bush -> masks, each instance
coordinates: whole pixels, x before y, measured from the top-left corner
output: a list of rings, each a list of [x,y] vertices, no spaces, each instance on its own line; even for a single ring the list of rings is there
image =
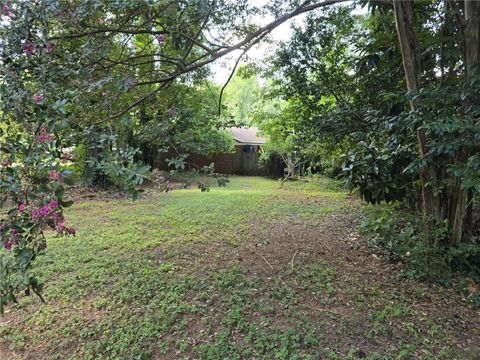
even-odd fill
[[[403,171],[410,162],[408,147],[395,146],[378,143],[366,139],[360,141],[339,159],[342,163],[342,171],[340,175],[345,181],[347,187],[352,190],[357,189],[361,196],[366,202],[374,204],[376,203],[398,201],[404,200],[413,189],[414,180],[411,176]]]
[[[408,211],[397,204],[387,204],[383,203],[378,205],[366,205],[365,214],[361,227],[370,237],[372,241],[371,245],[379,248],[392,261],[402,263],[401,273],[404,277],[436,281],[443,285],[449,285],[454,278],[456,287],[474,307],[480,307],[480,293],[476,284],[480,279],[480,244],[473,242],[463,243],[453,246],[448,246],[448,224],[444,222],[438,223],[430,231],[427,220],[417,212]],[[436,249],[432,245],[431,241],[435,241],[439,244]]]
[[[480,244],[474,243],[463,243],[453,247],[447,247],[448,231],[448,225],[444,222],[439,223],[430,230],[424,217],[419,214],[412,213],[411,209],[407,212],[396,204],[383,204],[367,206],[365,216],[361,226],[363,231],[370,235],[374,245],[382,249],[391,261],[400,261],[403,265],[402,274],[408,277],[439,281],[444,283],[449,281],[454,273],[476,279],[480,277]],[[439,246],[435,248],[431,246],[431,239],[437,239]]]

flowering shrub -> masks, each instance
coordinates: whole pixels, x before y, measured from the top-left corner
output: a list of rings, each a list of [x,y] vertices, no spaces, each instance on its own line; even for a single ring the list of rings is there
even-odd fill
[[[34,259],[46,249],[45,232],[50,229],[61,235],[75,235],[76,229],[68,225],[63,216],[63,209],[74,203],[64,199],[64,184],[69,182],[69,172],[64,165],[61,155],[63,146],[61,132],[65,125],[66,105],[68,101],[59,95],[54,81],[47,76],[54,65],[52,61],[54,45],[47,40],[48,31],[35,21],[29,3],[12,1],[1,6],[0,37],[2,38],[0,80],[0,275],[0,312],[3,312],[5,305],[17,301],[18,294],[22,292],[27,295],[33,292],[41,297],[42,284],[30,272]]]
[[[65,164],[71,159],[67,150],[89,138],[78,115],[84,109],[91,109],[92,94],[91,82],[82,78],[80,74],[87,72],[79,59],[82,55],[76,44],[70,48],[54,37],[64,24],[70,24],[73,19],[66,18],[57,2],[11,0],[6,2],[0,0],[0,159],[0,312],[4,311],[4,306],[17,300],[18,294],[33,292],[41,297],[42,283],[30,274],[35,258],[46,249],[45,232],[52,231],[62,236],[77,234],[64,218],[63,209],[72,205],[73,201],[64,200],[65,184],[69,184],[71,173]],[[115,135],[109,135],[109,142],[102,137],[93,139],[92,152],[100,153],[100,157],[92,160],[92,167],[113,179],[114,183],[129,192],[135,197],[137,193],[136,186],[141,184],[148,167],[137,166],[134,160],[136,149],[125,149],[116,145]],[[89,56],[89,49],[86,44],[82,49]],[[104,93],[98,84],[98,95]]]
[[[76,229],[67,225],[63,215],[63,208],[70,206],[73,202],[64,200],[64,187],[63,182],[68,174],[57,157],[58,153],[56,137],[45,129],[41,128],[38,134],[30,136],[26,134],[16,142],[7,142],[9,136],[2,138],[2,162],[0,168],[0,205],[3,211],[6,207],[7,211],[0,218],[0,277],[0,312],[8,302],[15,302],[17,294],[22,291],[28,294],[32,291],[40,296],[42,285],[36,278],[30,275],[31,263],[46,247],[44,232],[49,228],[55,231],[60,235],[75,235]]]

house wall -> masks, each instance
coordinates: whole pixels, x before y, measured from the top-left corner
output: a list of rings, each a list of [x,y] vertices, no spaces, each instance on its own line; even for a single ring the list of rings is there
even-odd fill
[[[187,159],[188,164],[186,168],[191,169],[196,168],[198,169],[215,162],[215,171],[219,173],[254,176],[281,176],[283,172],[282,168],[277,159],[273,159],[268,163],[262,166],[258,163],[260,152],[255,152],[249,153],[244,151],[244,145],[235,145],[235,153],[229,154],[217,154],[208,157],[200,154],[191,154]],[[162,170],[172,170],[173,166],[169,168],[165,159],[177,156],[173,152],[169,152],[160,155],[155,161],[156,167]]]
[[[267,168],[263,164],[259,164],[259,158],[260,154],[258,151],[254,152],[244,152],[244,145],[235,145],[236,151],[233,158],[233,165],[234,173],[240,175],[264,176],[268,175]]]

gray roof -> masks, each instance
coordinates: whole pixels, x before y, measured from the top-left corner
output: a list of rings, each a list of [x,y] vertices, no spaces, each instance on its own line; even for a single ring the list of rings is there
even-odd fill
[[[255,127],[241,128],[233,127],[228,130],[230,130],[236,143],[239,144],[245,144],[260,145],[265,143],[265,138],[257,136],[259,129]]]

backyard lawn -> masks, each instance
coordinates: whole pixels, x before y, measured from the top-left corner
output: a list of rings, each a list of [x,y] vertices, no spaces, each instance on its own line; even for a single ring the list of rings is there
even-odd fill
[[[197,189],[177,190],[170,193],[152,193],[135,202],[122,199],[95,199],[77,203],[67,213],[70,222],[79,229],[76,238],[48,237],[48,252],[37,261],[35,270],[46,283],[44,306],[37,297],[22,298],[18,306],[10,307],[0,319],[0,359],[338,359],[473,359],[480,343],[480,315],[453,290],[399,277],[399,264],[389,263],[369,248],[357,228],[361,214],[361,205],[357,199],[340,191],[333,182],[322,180],[317,183],[288,182],[282,189],[277,181],[260,178],[234,177],[226,188],[214,188],[206,194]]]

